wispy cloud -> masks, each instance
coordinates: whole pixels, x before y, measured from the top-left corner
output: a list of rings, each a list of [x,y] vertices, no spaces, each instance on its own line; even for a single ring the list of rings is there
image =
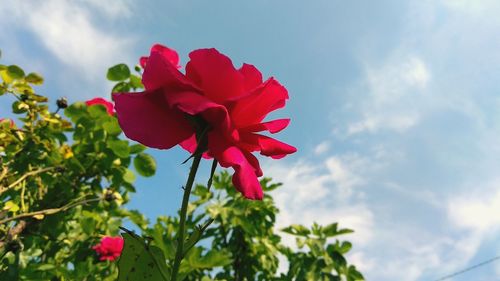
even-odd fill
[[[54,57],[53,58],[37,59],[46,65],[45,70],[49,70],[60,76],[62,81],[66,81],[67,85],[79,84],[79,79],[83,78],[86,84],[85,88],[92,90],[98,88],[101,92],[104,87],[104,76],[106,68],[119,62],[131,61],[131,49],[134,39],[128,35],[121,35],[110,29],[105,29],[106,21],[116,21],[120,18],[130,15],[130,3],[125,1],[116,1],[104,4],[98,1],[74,1],[48,0],[46,1],[16,1],[0,7],[0,11],[3,15],[0,22],[4,26],[10,26],[17,32],[27,32]],[[62,69],[52,69],[53,62],[49,61],[55,57],[61,63]],[[28,57],[33,54],[18,54],[18,56]],[[78,94],[90,95],[81,89]],[[19,37],[12,36],[12,40],[19,40]],[[15,42],[10,45],[18,45],[22,42]],[[75,81],[67,81],[70,76]],[[6,40],[10,40],[5,34]]]
[[[315,154],[317,155],[321,155],[329,151],[330,147],[330,142],[328,141],[324,141],[319,144],[315,146],[314,151]]]
[[[497,233],[500,229],[500,218],[498,215],[500,212],[500,179],[489,184],[482,184],[480,188],[471,186],[469,190],[477,192],[475,195],[471,195],[469,191],[452,197],[447,201],[447,210],[451,221],[455,226],[480,233],[484,234],[491,233],[489,234]]]
[[[364,132],[376,132],[380,130],[393,130],[398,132],[402,132],[410,128],[418,123],[420,117],[420,113],[417,100],[421,99],[431,77],[430,71],[423,60],[417,56],[398,53],[384,62],[382,65],[374,64],[366,64],[365,71],[366,86],[362,88],[367,90],[367,98],[356,107],[361,109],[361,120],[355,121],[348,125],[347,130],[348,135],[356,134]]]

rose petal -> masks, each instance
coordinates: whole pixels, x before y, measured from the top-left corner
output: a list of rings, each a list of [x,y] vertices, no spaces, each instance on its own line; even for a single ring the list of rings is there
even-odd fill
[[[223,132],[227,132],[230,127],[230,122],[229,115],[226,108],[222,105],[213,102],[206,97],[195,92],[184,92],[173,95],[164,95],[169,105],[173,108],[177,108],[181,111],[193,116],[199,114],[203,117],[203,119],[207,122],[214,128],[220,128]]]
[[[290,123],[290,119],[276,119],[278,120],[273,120],[268,122],[252,125],[239,129],[241,131],[249,132],[253,132],[268,131],[273,134],[281,131],[286,128],[289,124]]]
[[[232,167],[235,171],[232,178],[232,182],[239,192],[241,192],[244,197],[255,200],[261,200],[263,197],[262,189],[257,178],[256,169],[252,164],[255,164],[255,159],[247,159],[246,155],[237,147],[232,145],[222,138],[219,134],[211,132],[209,135],[209,151],[215,157],[222,167]]]
[[[147,56],[142,56],[141,58],[140,56],[139,63],[144,70],[145,67],[149,57]]]
[[[242,128],[251,125],[260,123],[267,115],[269,113],[284,106],[287,98],[288,100],[288,93],[286,89],[275,80],[271,78],[259,87],[255,89],[251,94],[241,98],[236,101],[235,102],[230,110],[230,114],[234,125],[238,128]]]
[[[174,50],[160,44],[154,44],[151,49],[150,53],[156,52],[160,53],[165,59],[165,60],[170,62],[173,66],[179,69],[181,68],[180,61],[178,53]],[[144,56],[140,58],[140,64],[144,69],[146,65],[148,60],[148,57]]]
[[[192,127],[180,111],[169,108],[164,98],[164,94],[163,90],[159,89],[154,91],[147,91],[140,93],[117,93],[113,94],[118,120],[126,136],[149,147],[164,149],[170,148],[181,142],[191,136],[194,132]]]
[[[230,59],[213,48],[211,49],[201,49],[193,51],[189,54],[190,60],[186,66],[186,76],[200,88],[202,89],[203,94],[215,102],[219,103],[223,103],[237,98],[244,94],[244,78],[242,74],[235,69]]]
[[[257,158],[249,152],[243,149],[240,149],[245,156],[247,160],[252,166],[254,169],[256,176],[259,177],[263,176],[263,172],[260,166],[260,164]]]
[[[192,136],[185,140],[180,143],[180,146],[192,154],[193,153],[196,151],[197,145],[196,134],[193,134]],[[206,159],[212,159],[212,157],[206,152],[202,154],[202,157]]]
[[[157,89],[163,87],[168,87],[171,91],[186,90],[193,90],[197,87],[189,81],[174,65],[159,52],[152,52],[148,59],[143,72],[142,81],[147,91]]]
[[[262,75],[260,71],[254,66],[249,64],[243,64],[241,68],[238,71],[243,75],[244,79],[244,87],[246,91],[248,91],[252,90],[262,84]]]
[[[260,155],[269,156],[275,159],[279,159],[284,157],[289,154],[296,152],[298,150],[292,146],[269,137],[257,134],[251,133],[240,133],[240,139],[241,143],[250,151],[260,151]]]

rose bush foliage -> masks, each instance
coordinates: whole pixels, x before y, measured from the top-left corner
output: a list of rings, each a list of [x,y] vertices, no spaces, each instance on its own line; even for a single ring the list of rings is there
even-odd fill
[[[67,106],[67,101],[61,98],[51,110],[47,98],[36,93],[34,87],[42,83],[43,79],[39,74],[31,73],[26,75],[20,67],[12,65],[0,65],[1,80],[0,95],[2,105],[12,101],[11,119],[0,122],[0,256],[0,280],[83,280],[89,276],[101,276],[100,280],[115,280],[117,275],[115,263],[99,261],[98,256],[92,249],[104,235],[116,235],[125,218],[131,219],[141,216],[139,212],[126,210],[121,206],[129,201],[129,192],[136,192],[133,183],[135,176],[129,166],[137,158],[152,158],[143,152],[146,147],[121,139],[121,130],[115,117],[108,114],[105,107],[98,105],[88,106],[80,102]]]

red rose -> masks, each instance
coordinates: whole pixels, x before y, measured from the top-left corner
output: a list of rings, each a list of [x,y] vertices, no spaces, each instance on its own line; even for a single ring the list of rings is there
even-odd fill
[[[108,114],[112,116],[115,112],[114,110],[114,106],[112,102],[110,102],[103,98],[95,98],[85,102],[87,106],[97,105],[101,105],[105,107],[107,111]]]
[[[12,128],[16,125],[15,124],[13,120],[9,118],[5,119],[6,118],[0,118],[0,123],[4,121],[5,120],[9,120],[10,124],[10,128]]]
[[[112,237],[106,236],[102,238],[100,243],[92,248],[96,251],[99,256],[101,261],[107,260],[112,261],[116,260],[121,254],[123,248],[124,242],[123,238],[121,237]]]
[[[256,133],[263,131],[276,133],[284,129],[289,123],[290,119],[280,119],[267,122],[262,122],[268,113],[285,106],[285,102],[288,98],[287,90],[272,77],[263,82],[261,73],[252,65],[245,64],[239,69],[235,69],[230,59],[214,49],[201,49],[191,52],[185,75],[178,70],[178,57],[175,51],[164,46],[156,45],[152,47],[150,57],[142,59],[145,65],[142,81],[146,90],[140,93],[114,93],[114,97],[118,120],[125,134],[130,138],[150,147],[168,149],[178,144],[192,153],[196,147],[195,129],[185,116],[201,116],[212,128],[208,133],[208,148],[205,157],[214,157],[223,167],[232,167],[235,171],[233,178],[234,186],[248,199],[262,199],[263,193],[258,179],[262,174],[258,160],[251,152],[259,151],[263,155],[275,158],[281,158],[296,151],[294,147],[266,136]]]

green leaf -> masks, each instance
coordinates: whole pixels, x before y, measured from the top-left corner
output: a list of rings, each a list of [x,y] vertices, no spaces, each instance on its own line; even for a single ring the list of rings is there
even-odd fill
[[[188,262],[185,264],[181,264],[181,272],[187,272],[196,269],[200,269],[217,267],[226,265],[232,263],[231,255],[228,251],[224,249],[220,250],[215,250],[209,251],[206,255],[202,255],[202,247],[194,247],[187,255],[185,259]]]
[[[87,109],[91,117],[96,119],[104,116],[108,116],[107,110],[105,106],[101,104],[93,104],[95,105],[88,106]]]
[[[343,241],[345,242],[342,242],[338,249],[338,250],[341,254],[345,254],[350,251],[350,250],[352,247],[352,243],[347,241]]]
[[[134,182],[136,178],[134,173],[131,170],[127,169],[126,169],[124,174],[123,176],[123,180],[128,183],[130,183],[130,184]]]
[[[25,75],[24,71],[18,66],[16,65],[11,65],[7,67],[7,73],[11,78],[16,79],[22,79]]]
[[[3,210],[8,211],[14,213],[18,211],[20,209],[18,205],[13,201],[7,201],[4,206],[3,209]]]
[[[135,144],[130,146],[130,153],[133,154],[137,154],[144,151],[147,147],[141,144]]]
[[[22,113],[26,112],[29,108],[29,107],[26,103],[19,101],[14,101],[16,102],[12,103],[12,109],[13,113],[19,114]]]
[[[44,96],[36,94],[32,94],[31,96],[30,94],[30,99],[31,99],[38,102],[47,102],[48,100],[48,98]]]
[[[129,92],[130,90],[130,84],[126,82],[119,82],[113,87],[112,91],[113,93],[120,92]]]
[[[64,114],[71,119],[72,119],[73,122],[76,122],[78,119],[86,114],[85,109],[85,103],[81,102],[76,102],[67,107],[64,111]]]
[[[139,76],[135,75],[131,74],[133,75],[130,75],[130,85],[131,87],[136,89],[141,88],[141,89],[145,87],[143,85],[141,79]]]
[[[338,223],[333,223],[328,225],[324,227],[323,228],[323,234],[327,237],[329,237],[337,235],[338,231]]]
[[[127,79],[130,75],[130,71],[129,67],[125,64],[118,64],[108,69],[107,76],[106,76],[108,80],[113,81],[122,81]]]
[[[144,280],[145,281],[169,281],[169,270],[166,264],[166,260],[161,249],[155,246],[149,245],[146,243],[145,239],[129,231],[122,233],[124,240],[124,247],[118,263],[119,272],[118,281]]]
[[[108,134],[113,135],[118,135],[122,132],[121,127],[120,127],[116,118],[111,118],[110,120],[103,123],[102,125],[104,129]]]
[[[39,266],[38,266],[37,270],[40,271],[44,271],[51,270],[56,268],[56,266],[52,264],[43,264]]]
[[[43,78],[40,74],[36,73],[30,73],[25,77],[26,82],[36,85],[39,85],[43,84],[44,80]]]
[[[136,170],[140,175],[146,177],[150,177],[154,175],[156,170],[156,163],[154,158],[148,154],[144,153],[139,153],[134,159],[133,163]]]
[[[69,157],[67,164],[70,169],[80,172],[85,172],[85,168],[84,167],[79,160],[75,157],[71,157],[70,159]]]
[[[294,235],[299,236],[307,236],[310,234],[310,230],[305,227],[306,226],[294,224],[290,226],[283,229],[282,230],[283,232]]]
[[[119,157],[124,158],[128,157],[130,153],[128,143],[128,141],[122,140],[110,140],[108,141],[107,142],[107,147],[110,148],[113,152],[113,153]]]

